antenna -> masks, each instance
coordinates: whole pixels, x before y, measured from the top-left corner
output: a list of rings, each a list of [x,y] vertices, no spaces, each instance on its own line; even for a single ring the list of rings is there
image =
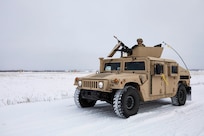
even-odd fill
[[[189,71],[189,70],[186,64],[181,56],[173,47],[168,44],[164,42],[161,42],[165,44],[163,45],[165,45],[173,50],[179,57],[182,61],[188,71]]]

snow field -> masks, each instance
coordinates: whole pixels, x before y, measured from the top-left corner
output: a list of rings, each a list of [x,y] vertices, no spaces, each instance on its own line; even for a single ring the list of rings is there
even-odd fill
[[[149,102],[141,103],[138,114],[127,119],[122,119],[116,116],[111,105],[104,102],[97,102],[94,108],[79,108],[75,105],[73,96],[75,89],[73,85],[73,81],[76,76],[82,76],[88,74],[86,73],[24,73],[17,78],[16,76],[5,74],[5,77],[0,76],[0,80],[4,82],[4,87],[0,82],[1,91],[7,84],[11,95],[6,95],[0,91],[0,94],[4,94],[4,96],[14,96],[12,97],[0,97],[4,99],[19,97],[20,99],[25,94],[34,94],[36,97],[41,95],[40,88],[45,94],[46,99],[48,95],[53,96],[57,92],[56,98],[61,99],[61,100],[56,101],[44,99],[46,102],[27,103],[11,105],[5,105],[0,107],[0,136],[13,136],[15,135],[22,136],[26,135],[33,136],[45,135],[50,136],[65,136],[70,135],[79,136],[83,135],[94,136],[102,136],[106,135],[117,136],[136,136],[134,135],[144,136],[204,136],[204,94],[203,90],[204,84],[204,72],[199,71],[197,72],[192,72],[191,87],[192,85],[192,101],[188,101],[184,106],[172,106],[170,98]],[[34,86],[28,87],[28,85],[33,85],[32,81],[38,82],[34,85],[39,85],[38,87]],[[17,93],[12,94],[12,88],[16,88]],[[9,80],[13,80],[13,85],[8,82]],[[21,86],[27,86],[27,89],[32,89],[30,90],[25,90],[26,87]],[[38,90],[37,94],[32,90]],[[63,95],[65,90],[67,95]],[[6,78],[8,84],[5,83]],[[25,84],[19,84],[23,82]],[[59,87],[61,83],[62,87]],[[39,99],[33,99],[37,101]]]
[[[75,77],[78,76],[82,76],[88,74],[86,73],[59,73],[34,72],[36,73],[28,72],[21,72],[23,73],[15,72],[9,72],[7,73],[0,73],[0,106],[9,105],[13,104],[29,102],[44,101],[49,101],[67,98],[72,97],[75,89],[74,85],[73,87]]]

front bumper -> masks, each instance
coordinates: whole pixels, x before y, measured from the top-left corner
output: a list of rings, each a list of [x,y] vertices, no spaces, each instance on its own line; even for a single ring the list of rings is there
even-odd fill
[[[113,97],[113,93],[103,92],[99,91],[85,90],[81,89],[80,92],[81,90],[81,97],[85,99],[94,100],[98,100],[105,101],[111,104],[112,102]]]

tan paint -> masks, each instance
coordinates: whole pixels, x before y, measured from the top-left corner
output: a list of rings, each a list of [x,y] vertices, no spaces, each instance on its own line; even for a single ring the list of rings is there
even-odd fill
[[[127,57],[115,58],[99,58],[100,62],[100,70],[98,74],[94,74],[82,77],[76,79],[74,85],[77,85],[79,89],[83,89],[97,91],[106,92],[110,93],[118,89],[123,89],[126,84],[136,84],[138,87],[141,99],[141,100],[146,101],[154,100],[162,98],[171,97],[175,96],[177,92],[178,82],[182,82],[188,86],[190,86],[190,79],[180,79],[180,76],[186,76],[190,77],[189,71],[179,66],[179,64],[173,60],[160,58],[162,53],[163,49],[162,47],[137,47],[132,51],[132,55],[128,55]],[[145,62],[145,70],[125,70],[125,62]],[[106,71],[103,66],[107,63],[120,63],[120,67],[116,70]],[[159,74],[155,74],[155,70],[158,65],[162,66],[163,71]],[[120,46],[117,44],[114,48],[109,55],[109,57],[112,57]],[[104,86],[100,89],[98,85],[99,82],[103,82]],[[82,87],[78,86],[78,81],[82,81]]]

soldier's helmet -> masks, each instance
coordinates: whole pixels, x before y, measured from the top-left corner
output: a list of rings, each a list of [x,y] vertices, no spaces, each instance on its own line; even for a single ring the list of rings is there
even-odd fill
[[[143,39],[142,38],[138,38],[137,41],[139,43],[143,43]]]

